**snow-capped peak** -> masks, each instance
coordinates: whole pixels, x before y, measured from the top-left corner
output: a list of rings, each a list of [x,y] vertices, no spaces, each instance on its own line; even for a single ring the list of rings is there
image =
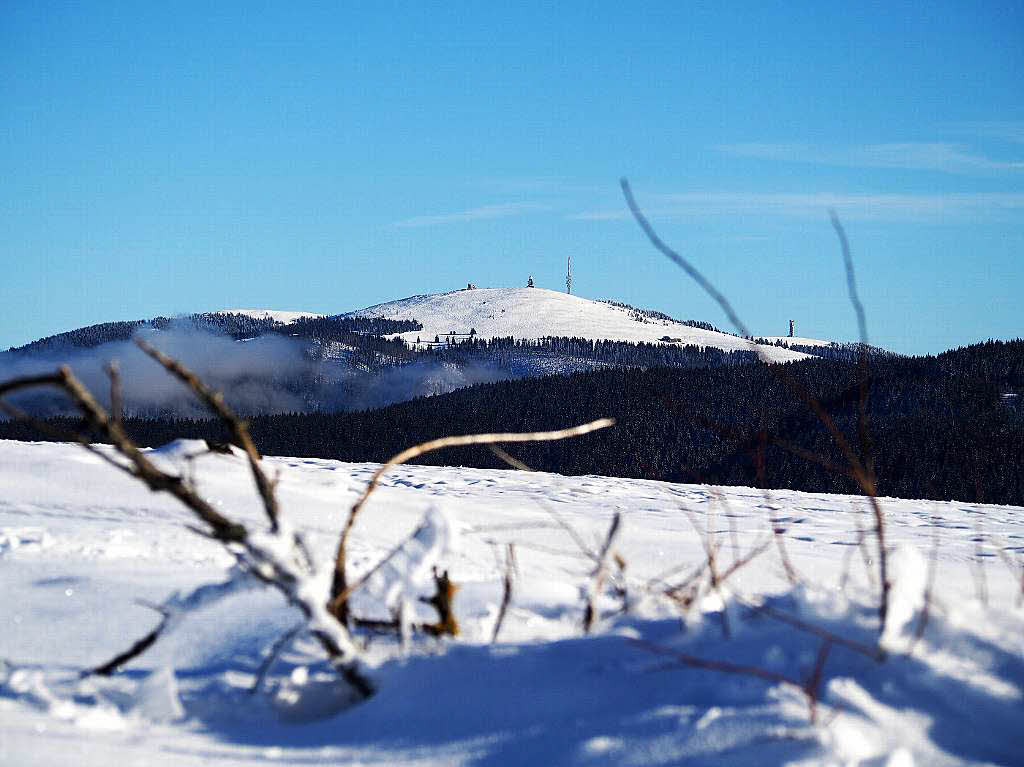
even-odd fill
[[[697,328],[675,321],[644,316],[629,308],[546,289],[527,288],[465,289],[446,293],[419,295],[373,306],[353,312],[349,316],[376,317],[420,321],[424,329],[400,334],[405,341],[415,344],[418,337],[423,344],[438,340],[466,338],[473,330],[479,339],[511,336],[519,340],[552,336],[635,342],[669,342],[728,350],[760,351],[765,358],[775,361],[786,361],[804,358],[808,355],[778,347],[753,344],[745,339],[725,333]]]

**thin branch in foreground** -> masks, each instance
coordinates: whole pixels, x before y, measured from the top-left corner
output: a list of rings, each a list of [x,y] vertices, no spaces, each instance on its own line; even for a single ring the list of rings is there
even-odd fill
[[[251,695],[259,692],[262,688],[266,678],[277,659],[284,650],[305,627],[305,623],[298,623],[275,640],[257,670],[255,681],[249,691]]]
[[[565,531],[585,556],[597,562],[597,554],[590,549],[576,530],[553,508],[541,498],[534,496],[533,501],[553,518],[558,526]],[[535,472],[535,470],[495,444],[490,444],[489,448],[493,454],[508,465],[515,469],[528,472]]]
[[[508,543],[507,549],[502,599],[491,639],[492,644],[496,642],[503,624],[506,614],[511,602],[513,593],[513,582],[518,570],[515,554],[515,547],[513,543]]]
[[[816,398],[780,365],[769,365],[769,369],[802,401],[809,407],[826,429],[848,463],[855,481],[869,499],[876,522],[876,533],[879,550],[879,570],[881,585],[881,594],[879,608],[879,632],[883,634],[887,623],[890,585],[888,577],[884,517],[876,496],[876,485],[870,465],[870,453],[866,430],[866,376],[862,374],[858,421],[862,435],[862,455],[859,459],[831,417]],[[679,266],[710,296],[718,303],[735,327],[745,336],[752,336],[727,299],[688,261],[662,241],[642,212],[636,202],[627,179],[621,178],[620,183],[627,205],[638,224],[654,247]],[[840,238],[851,299],[857,312],[862,341],[862,371],[866,369],[866,324],[856,288],[848,243],[840,224],[835,227]],[[755,347],[755,352],[762,361],[769,362],[761,349]],[[834,225],[839,220],[833,216]]]
[[[726,603],[720,589],[721,581],[717,567],[716,554],[716,547],[713,541],[709,541],[707,535],[701,531],[693,514],[689,510],[684,509],[691,524],[701,540],[705,549],[707,565],[712,589],[722,604],[722,609],[720,617],[723,635],[727,639],[731,634]]]
[[[686,259],[662,241],[641,211],[635,200],[628,179],[622,178],[620,184],[628,206],[632,214],[654,247],[680,267],[711,297],[717,302],[732,323],[740,332],[744,336],[752,336],[746,326],[740,319],[727,298],[697,269]]]
[[[804,690],[809,699],[810,715],[811,722],[815,723],[817,719],[818,690],[823,675],[824,669],[832,644],[829,639],[824,639],[819,649],[815,664],[805,684]]]
[[[938,530],[936,526],[933,530],[933,544],[930,551],[927,581],[923,599],[924,603],[915,626],[913,638],[906,651],[906,655],[910,656],[918,643],[923,637],[929,620],[937,568],[939,541]]]
[[[17,407],[0,398],[0,410],[13,419],[27,423],[39,432],[47,435],[58,441],[69,442],[77,444],[110,465],[119,470],[135,476],[130,466],[120,463],[107,452],[96,447],[85,435],[53,426],[45,421],[34,417]]]
[[[347,589],[346,562],[346,552],[347,542],[359,513],[378,486],[383,475],[392,468],[427,453],[448,447],[474,445],[487,445],[496,443],[553,441],[575,437],[613,426],[615,422],[609,418],[604,418],[566,429],[541,432],[513,433],[490,433],[443,437],[411,447],[395,455],[374,472],[364,491],[352,506],[340,536],[335,561],[335,567],[328,610],[343,624],[347,621],[347,599],[339,598]]]
[[[167,627],[171,617],[170,611],[158,606],[153,605],[152,607],[162,614],[161,620],[155,628],[134,643],[126,650],[105,663],[82,672],[82,678],[94,675],[103,676],[110,676],[119,668],[148,650],[156,641]]]
[[[867,482],[871,489],[868,493],[876,523],[875,532],[879,549],[879,575],[881,586],[880,620],[883,632],[887,618],[890,585],[888,574],[884,516],[875,496],[876,479],[874,475],[874,462],[872,452],[872,445],[868,428],[867,406],[869,377],[867,348],[868,338],[865,311],[858,294],[854,267],[847,236],[835,210],[830,210],[830,218],[839,240],[846,275],[849,298],[856,314],[860,340],[858,363],[859,390],[858,397],[858,433],[861,446],[861,462]]]
[[[229,428],[235,441],[246,453],[251,471],[273,533],[278,531],[280,510],[274,489],[274,484],[264,473],[260,464],[261,456],[250,436],[247,424],[234,413],[225,401],[222,394],[205,385],[194,373],[179,362],[156,349],[141,338],[136,338],[135,343],[140,349],[160,364],[168,371],[188,386],[207,407],[217,415]]]
[[[780,673],[758,667],[712,659],[703,658],[652,643],[645,640],[631,638],[626,641],[651,653],[668,657],[674,660],[677,664],[709,671],[755,677],[768,682],[790,686],[807,696],[812,720],[815,715],[815,701],[808,692],[808,684]]]
[[[591,581],[588,589],[583,621],[583,630],[585,634],[589,634],[597,617],[598,611],[597,602],[603,590],[604,581],[607,576],[607,560],[621,528],[621,513],[617,512],[613,518],[603,545],[599,553],[596,567],[591,577]]]
[[[757,602],[743,597],[737,594],[736,598],[753,612],[763,614],[805,632],[845,647],[874,660],[880,661],[884,659],[885,653],[882,649],[864,644],[837,634],[784,611],[773,607],[762,602]]]
[[[1008,553],[1008,545],[990,532],[988,535],[989,539],[999,558],[1004,564],[1009,572],[1011,577],[1018,583],[1019,587],[1015,603],[1018,607],[1024,604],[1024,563],[1019,560],[1015,563]]]
[[[987,579],[984,561],[984,533],[980,520],[976,520],[975,529],[975,548],[974,567],[976,591],[976,595],[981,604],[988,607],[988,596]]]
[[[789,556],[784,537],[784,529],[780,527],[778,522],[772,513],[774,505],[769,492],[765,491],[764,496],[769,527],[776,545],[787,579],[791,585],[798,585],[801,580]]]
[[[123,421],[123,387],[120,372],[120,368],[117,361],[111,361],[103,367],[110,381],[110,390],[111,416],[115,423],[122,425]]]
[[[374,693],[374,685],[359,667],[358,653],[345,627],[328,615],[319,599],[304,586],[305,576],[289,556],[281,556],[275,546],[266,546],[251,538],[245,526],[225,517],[178,475],[164,472],[129,438],[121,423],[113,419],[68,367],[63,365],[56,374],[17,379],[0,384],[0,394],[36,386],[52,385],[62,390],[74,403],[92,429],[110,442],[129,463],[112,462],[114,466],[142,482],[153,492],[166,492],[175,497],[209,528],[208,534],[227,547],[241,568],[258,581],[275,588],[306,617],[311,634],[320,644],[333,667],[361,698],[366,698]],[[145,345],[157,359],[201,396],[210,395],[215,402],[219,397],[204,386],[193,373],[178,362]],[[266,483],[270,498],[265,500],[266,510],[276,527],[276,516],[270,512],[276,508],[272,484]],[[145,650],[157,638],[146,636],[128,651],[137,653]],[[258,466],[250,459],[250,468],[255,476],[264,476]],[[227,409],[218,412],[225,421],[234,415]],[[236,419],[236,427],[245,425]],[[124,662],[119,655],[114,661]]]

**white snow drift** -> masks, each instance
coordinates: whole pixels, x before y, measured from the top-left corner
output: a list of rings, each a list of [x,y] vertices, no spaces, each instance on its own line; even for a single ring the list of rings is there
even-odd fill
[[[154,494],[74,445],[0,442],[0,570],[4,599],[0,656],[0,765],[369,764],[447,765],[561,764],[1020,764],[1020,728],[1024,706],[1024,625],[1020,605],[1024,508],[883,499],[892,553],[893,599],[881,663],[842,642],[878,647],[877,591],[874,540],[859,548],[857,531],[871,526],[863,498],[459,468],[399,467],[388,474],[358,520],[349,550],[352,573],[364,574],[404,540],[409,542],[355,602],[358,613],[385,615],[388,600],[431,615],[415,598],[429,560],[448,570],[459,589],[454,607],[463,632],[456,640],[416,639],[405,653],[389,636],[369,639],[362,657],[380,691],[356,707],[308,638],[299,635],[285,647],[256,692],[251,692],[270,647],[299,620],[278,594],[257,586],[182,616],[175,630],[110,679],[79,675],[127,647],[161,620],[148,604],[176,604],[173,594],[225,581],[234,560],[221,546],[184,529],[191,517],[169,497]],[[329,562],[345,512],[377,466],[312,459],[274,458],[265,461],[270,474],[279,473],[283,514],[307,537],[316,558]],[[157,460],[194,474],[200,490],[226,514],[258,530],[263,518],[245,462],[238,456],[203,454],[201,443],[177,443]],[[623,516],[617,547],[625,572],[613,564],[594,635],[581,636],[581,599],[594,565],[581,548],[596,549],[617,512]],[[705,536],[716,544],[719,572],[756,547],[768,547],[715,592],[705,587],[689,611],[656,594],[701,572]],[[490,643],[502,597],[507,543],[513,543],[518,564],[511,604],[496,644]],[[823,636],[834,637],[819,673],[817,716],[812,723],[805,694],[781,678],[806,682],[823,651]],[[693,668],[684,656],[751,666],[776,674],[779,680]],[[801,584],[789,584],[768,521],[780,529]],[[778,614],[811,624],[824,634],[798,630]]]

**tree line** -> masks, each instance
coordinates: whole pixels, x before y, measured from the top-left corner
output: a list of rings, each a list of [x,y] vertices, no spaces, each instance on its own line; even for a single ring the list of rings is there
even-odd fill
[[[410,445],[444,435],[493,431],[526,431],[559,428],[605,416],[616,417],[617,427],[572,441],[515,446],[508,451],[534,469],[565,474],[589,474],[855,494],[858,487],[841,470],[843,457],[815,416],[792,394],[792,387],[765,363],[694,368],[620,368],[485,384],[364,412],[261,415],[250,420],[255,443],[267,454],[332,458],[350,461],[382,461]],[[926,357],[881,357],[871,361],[866,394],[872,453],[880,495],[1024,505],[1024,340],[993,341]],[[852,445],[858,445],[856,413],[860,389],[858,365],[842,360],[807,359],[784,365],[786,376],[820,400]],[[179,436],[226,441],[220,425],[205,420],[127,419],[127,431],[143,445],[159,445]],[[466,447],[422,456],[421,463],[501,468],[502,464],[489,449]],[[0,438],[35,439],[42,438],[25,423],[0,423]],[[76,421],[58,418],[50,425],[68,427]],[[818,456],[812,463],[799,453]]]

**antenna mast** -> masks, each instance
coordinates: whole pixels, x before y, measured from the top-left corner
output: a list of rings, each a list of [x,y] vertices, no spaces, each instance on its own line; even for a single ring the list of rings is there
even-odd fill
[[[571,295],[572,288],[571,265],[571,253],[567,258],[567,274],[566,281],[567,293]]]

